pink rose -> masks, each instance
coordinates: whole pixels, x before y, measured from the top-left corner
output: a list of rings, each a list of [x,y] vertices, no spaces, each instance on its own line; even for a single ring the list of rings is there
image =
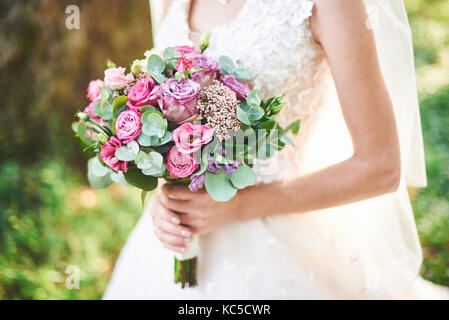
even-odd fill
[[[104,85],[104,82],[101,80],[91,80],[89,84],[87,89],[88,95],[87,93],[87,98],[91,101],[93,101],[99,97],[102,89]]]
[[[156,105],[158,100],[159,86],[156,86],[154,80],[150,78],[145,78],[138,81],[131,89],[128,95],[127,105],[130,109],[136,111],[140,111],[141,106],[152,105]]]
[[[134,81],[134,76],[131,74],[125,74],[126,70],[127,69],[123,68],[119,67],[120,68],[112,68],[105,70],[105,79],[104,81],[106,86],[107,86],[113,90],[120,90],[124,88],[129,84]]]
[[[179,58],[176,66],[176,70],[182,73],[186,73],[185,72],[193,67],[193,63],[191,59],[183,57],[182,57],[180,58]]]
[[[99,97],[93,101],[85,108],[83,112],[87,114],[91,120],[102,126],[105,126],[110,127],[110,126],[107,121],[104,120],[97,115],[94,110],[94,106],[101,101]],[[92,131],[87,129],[86,133],[86,137],[87,139],[96,141],[97,139],[97,135]],[[84,125],[89,128],[95,128],[95,126],[89,122],[85,122]]]
[[[209,143],[213,138],[213,130],[211,127],[204,125],[195,125],[189,122],[183,124],[179,127],[173,131],[173,139],[179,152],[185,154],[190,154],[200,150],[202,145]]]
[[[109,141],[103,144],[100,153],[100,157],[104,163],[110,167],[115,171],[121,171],[125,173],[128,171],[127,162],[121,161],[115,156],[116,151],[122,146],[121,142],[115,137],[111,137]]]
[[[179,151],[175,145],[168,150],[167,155],[167,164],[166,166],[168,171],[176,178],[185,178],[189,176],[195,172],[199,167],[199,163],[195,159],[192,154],[184,154]]]
[[[250,91],[250,89],[248,85],[243,83],[238,80],[232,75],[225,75],[221,77],[221,79],[222,83],[236,93],[238,99],[242,100],[246,100],[247,97]]]
[[[117,134],[117,137],[121,140],[126,144],[134,140],[140,135],[142,126],[141,119],[141,114],[133,110],[129,110],[127,111],[123,111],[118,117],[115,122],[115,126]]]
[[[183,56],[193,53],[197,53],[197,52],[194,47],[188,46],[176,46],[171,48],[174,49],[172,50],[179,52]]]
[[[90,119],[99,124],[102,125],[106,122],[96,114],[94,110],[94,106],[99,103],[100,103],[100,98],[98,97],[92,101],[84,110],[83,112],[87,114],[88,115]]]

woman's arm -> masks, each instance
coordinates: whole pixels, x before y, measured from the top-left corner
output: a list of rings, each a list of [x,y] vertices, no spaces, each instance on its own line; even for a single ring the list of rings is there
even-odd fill
[[[182,187],[166,185],[158,199],[163,206],[171,212],[180,212],[181,221],[194,232],[205,233],[231,222],[273,215],[306,212],[350,203],[392,192],[397,189],[400,178],[400,153],[397,132],[392,104],[380,71],[373,34],[366,26],[366,11],[362,0],[316,0],[312,23],[313,34],[317,42],[321,44],[327,56],[332,71],[344,117],[353,142],[354,152],[351,158],[316,172],[287,181],[251,187],[240,191],[234,199],[225,203],[213,202],[206,192],[194,194]]]
[[[345,204],[395,191],[398,186],[400,178],[400,155],[398,138],[392,104],[380,70],[373,33],[366,26],[366,11],[362,0],[317,0],[312,19],[312,30],[316,41],[321,44],[326,54],[332,71],[345,121],[351,136],[354,148],[354,154],[350,159],[315,173],[282,183],[278,186],[267,186],[259,188],[257,195],[261,199],[271,194],[277,199],[275,206],[267,210],[280,213],[303,212]],[[243,199],[252,197],[250,191],[241,195]]]

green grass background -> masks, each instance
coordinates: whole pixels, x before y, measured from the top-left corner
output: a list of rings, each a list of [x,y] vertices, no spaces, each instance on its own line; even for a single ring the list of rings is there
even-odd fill
[[[137,190],[115,185],[104,191],[94,191],[88,187],[85,176],[87,154],[80,153],[80,146],[69,128],[76,107],[83,108],[86,103],[83,92],[88,81],[101,75],[106,58],[113,58],[119,65],[125,65],[151,47],[148,1],[138,0],[55,1],[47,0],[3,0],[0,5],[0,97],[2,114],[0,124],[0,299],[96,299],[101,298],[120,250],[141,212],[140,197]],[[421,191],[411,190],[417,223],[425,254],[422,275],[426,278],[449,287],[449,2],[445,0],[405,0],[414,34],[416,62],[426,151],[429,186]],[[80,30],[68,31],[65,27],[65,7],[71,4],[79,5],[82,14]],[[71,265],[79,266],[81,274],[81,290],[68,290],[65,285],[67,268]]]

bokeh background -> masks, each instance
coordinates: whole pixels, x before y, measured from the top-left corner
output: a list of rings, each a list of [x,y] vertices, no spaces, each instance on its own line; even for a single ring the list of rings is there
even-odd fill
[[[89,80],[101,78],[106,59],[110,58],[119,65],[127,66],[152,46],[148,0],[0,0],[0,280],[0,299],[96,299],[101,298],[120,250],[141,213],[140,195],[137,190],[117,185],[103,191],[92,191],[85,178],[87,154],[81,153],[79,141],[75,139],[70,126],[76,110],[86,106],[85,89]],[[445,0],[405,0],[414,34],[416,62],[427,162],[429,186],[421,190],[411,190],[417,223],[425,254],[421,275],[437,283],[449,286],[449,2]],[[67,30],[65,8],[73,3],[81,8],[81,30]],[[66,289],[66,268],[72,264],[80,268],[81,280],[79,291]]]

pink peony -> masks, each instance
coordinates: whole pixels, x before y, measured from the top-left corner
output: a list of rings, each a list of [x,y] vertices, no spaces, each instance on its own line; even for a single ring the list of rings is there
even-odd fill
[[[91,80],[89,84],[87,89],[88,95],[87,93],[87,98],[91,101],[93,101],[99,97],[102,89],[104,85],[104,82],[101,80]]]
[[[173,139],[180,153],[186,154],[190,154],[200,150],[202,145],[209,143],[213,138],[213,130],[211,127],[204,125],[195,125],[189,122],[183,124],[179,127],[173,131]]]
[[[115,156],[116,151],[122,146],[121,142],[115,137],[111,137],[109,141],[103,144],[100,153],[100,157],[107,166],[111,167],[115,171],[121,171],[125,173],[128,171],[127,162],[121,161]]]
[[[159,86],[156,86],[154,80],[150,78],[145,78],[138,81],[131,89],[128,95],[129,100],[127,102],[127,106],[132,110],[136,111],[140,111],[140,108],[147,105],[153,105],[153,106],[157,104],[159,90]]]
[[[189,176],[195,172],[199,167],[199,163],[195,159],[192,154],[184,154],[179,151],[175,145],[168,150],[167,155],[167,163],[166,167],[173,177],[178,178],[185,178]]]
[[[222,83],[236,93],[238,99],[242,100],[246,100],[247,97],[250,91],[250,89],[248,85],[243,83],[238,80],[232,75],[223,75],[221,79]]]
[[[117,137],[121,140],[126,144],[134,140],[140,135],[142,126],[141,119],[141,114],[133,110],[129,110],[121,113],[118,117],[115,122],[115,126],[117,134]]]
[[[105,70],[105,79],[104,81],[106,86],[107,86],[113,90],[120,90],[124,88],[129,84],[134,81],[134,76],[131,74],[125,74],[126,70],[127,69],[123,68],[119,67],[120,68],[112,68]]]
[[[191,59],[183,57],[182,57],[180,58],[179,58],[176,66],[176,70],[179,72],[184,73],[188,70],[192,68],[193,64]]]
[[[179,52],[183,56],[193,53],[198,53],[195,49],[194,47],[188,46],[176,46],[172,48],[175,51]]]

